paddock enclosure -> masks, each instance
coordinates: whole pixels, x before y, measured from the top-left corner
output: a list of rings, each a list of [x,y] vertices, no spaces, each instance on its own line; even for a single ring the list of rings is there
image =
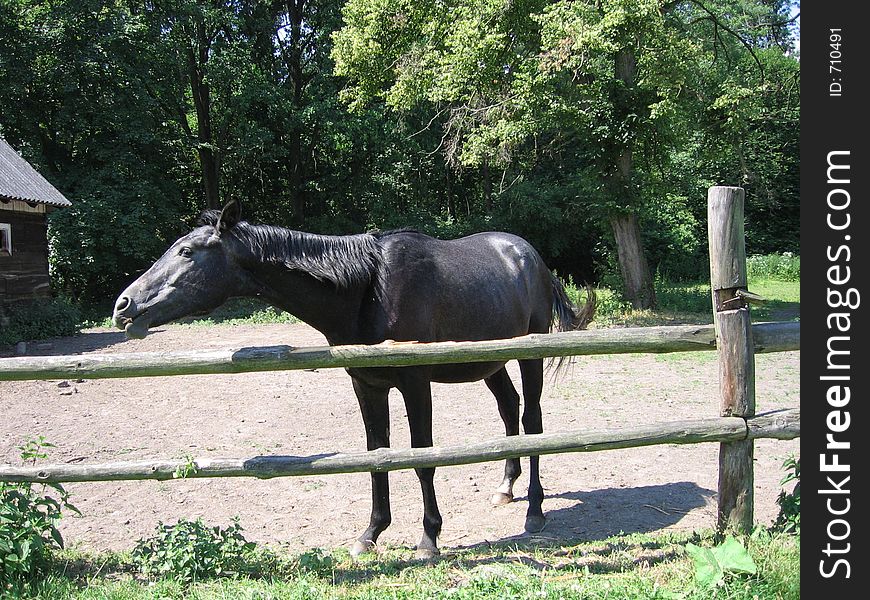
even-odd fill
[[[179,466],[194,463],[197,470],[182,481],[68,483],[85,517],[64,520],[62,530],[71,542],[124,548],[152,529],[156,520],[169,522],[181,516],[220,520],[238,514],[250,538],[302,545],[341,546],[365,520],[369,502],[368,475],[355,473],[318,477],[314,473],[403,468],[421,464],[455,464],[530,453],[526,444],[548,444],[543,452],[584,451],[583,455],[557,454],[541,459],[549,524],[540,536],[593,538],[623,532],[716,525],[718,504],[729,504],[717,518],[724,526],[743,527],[748,516],[762,522],[773,518],[782,458],[796,450],[799,431],[799,323],[748,325],[745,274],[723,273],[741,261],[728,258],[713,268],[714,300],[718,305],[716,334],[712,325],[575,332],[576,341],[540,336],[476,350],[448,344],[440,358],[413,344],[307,350],[298,346],[324,346],[317,334],[304,325],[205,329],[170,326],[143,340],[120,343],[122,333],[103,331],[57,342],[51,353],[65,355],[0,360],[0,411],[15,418],[3,425],[0,461],[15,463],[15,446],[40,433],[58,446],[46,464],[28,468],[0,466],[0,480],[59,480],[171,479]],[[494,402],[482,383],[434,386],[436,450],[410,452],[402,404],[391,396],[393,451],[365,454],[362,425],[347,375],[328,367],[351,361],[450,360],[469,352],[551,355],[602,354],[577,357],[568,372],[546,386],[543,402],[545,434],[505,440]],[[487,499],[500,479],[501,464],[485,463],[438,469],[436,479],[445,519],[442,541],[446,546],[504,539],[522,531],[524,501],[492,509]],[[413,473],[404,471],[394,477],[394,522],[383,542],[412,543],[419,518],[419,493]],[[731,213],[718,235],[711,225],[711,236],[741,241],[742,217]],[[452,433],[437,417],[448,410],[468,415]],[[246,475],[271,478],[295,470],[296,478],[194,480],[198,477]],[[158,376],[158,372],[179,373],[179,361],[206,375]],[[712,352],[716,338],[727,352]],[[620,447],[618,452],[585,452]],[[733,210],[733,199],[719,203]]]

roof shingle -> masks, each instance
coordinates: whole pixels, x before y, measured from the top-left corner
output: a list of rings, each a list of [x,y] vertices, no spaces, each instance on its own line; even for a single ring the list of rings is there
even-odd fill
[[[39,173],[25,160],[4,140],[0,137],[0,200],[20,200],[32,203],[39,203],[59,207],[70,206],[71,202]]]

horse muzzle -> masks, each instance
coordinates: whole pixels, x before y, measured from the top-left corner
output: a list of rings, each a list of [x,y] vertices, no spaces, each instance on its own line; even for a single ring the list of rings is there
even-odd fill
[[[123,329],[128,338],[140,339],[146,337],[150,324],[150,320],[146,316],[147,310],[139,310],[133,300],[129,296],[121,295],[116,302],[113,314],[113,324],[119,329]]]

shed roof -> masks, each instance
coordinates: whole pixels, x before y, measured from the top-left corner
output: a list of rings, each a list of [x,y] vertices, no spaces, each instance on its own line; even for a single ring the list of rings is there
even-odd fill
[[[39,173],[10,146],[4,139],[0,138],[0,200],[4,201],[13,200],[19,200],[32,203],[39,203],[57,207],[71,206],[71,202]]]

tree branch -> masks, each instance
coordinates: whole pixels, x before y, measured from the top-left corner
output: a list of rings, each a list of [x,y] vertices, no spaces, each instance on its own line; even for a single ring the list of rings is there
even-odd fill
[[[751,45],[739,34],[725,24],[699,0],[690,0],[690,2],[698,7],[705,12],[718,28],[720,27],[737,39],[748,51],[757,65],[759,69],[761,80],[764,81],[765,75],[764,68]]]

